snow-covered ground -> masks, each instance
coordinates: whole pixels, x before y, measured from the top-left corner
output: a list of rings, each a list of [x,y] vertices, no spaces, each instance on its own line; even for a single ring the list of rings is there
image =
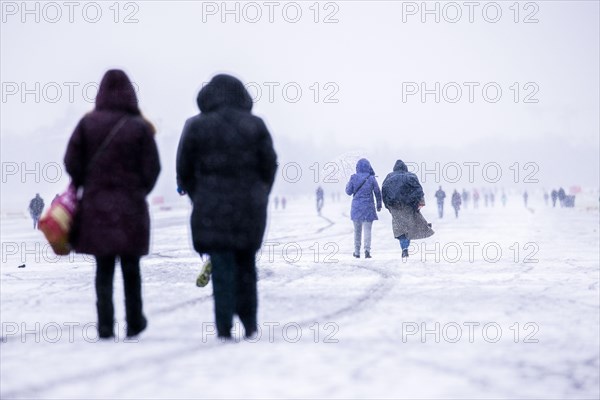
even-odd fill
[[[384,210],[373,228],[373,259],[353,259],[348,197],[337,203],[326,202],[322,218],[316,215],[312,200],[292,199],[286,211],[271,210],[265,246],[258,262],[260,336],[252,342],[222,343],[214,337],[212,289],[194,287],[201,260],[191,249],[186,202],[170,210],[153,210],[152,254],[143,259],[143,294],[149,326],[137,341],[125,341],[122,330],[124,317],[121,275],[117,272],[114,298],[121,331],[116,341],[97,342],[95,332],[94,264],[80,255],[56,259],[27,219],[2,219],[1,307],[2,337],[0,348],[1,398],[238,398],[242,397],[445,398],[599,398],[600,359],[599,222],[597,194],[580,201],[576,209],[549,208],[532,200],[533,213],[524,208],[520,198],[511,198],[508,208],[466,208],[456,220],[448,207],[445,219],[436,219],[433,201],[423,210],[437,232],[433,237],[416,243],[407,262],[401,261],[399,245],[392,236],[390,215]]]

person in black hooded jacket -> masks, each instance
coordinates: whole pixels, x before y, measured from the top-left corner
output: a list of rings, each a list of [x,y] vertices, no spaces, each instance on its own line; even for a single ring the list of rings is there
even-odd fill
[[[268,197],[272,187],[277,167],[276,156],[269,131],[263,121],[251,113],[253,102],[241,81],[231,76],[222,74],[214,77],[199,93],[197,101],[201,113],[187,120],[180,139],[177,156],[177,182],[181,193],[187,193],[193,202],[191,225],[194,248],[199,254],[209,254],[212,264],[212,276],[218,337],[230,338],[233,317],[236,313],[244,326],[246,336],[252,336],[257,330],[257,300],[255,255],[261,244],[266,225]]]
[[[394,237],[399,240],[402,251],[402,258],[408,257],[408,248],[412,239],[420,239],[427,238],[435,233],[420,212],[420,208],[425,205],[424,196],[424,192],[417,176],[413,173],[409,172],[405,163],[401,160],[397,160],[393,168],[393,172],[387,175],[382,185],[382,196],[384,205],[390,212],[392,216],[392,225]]]

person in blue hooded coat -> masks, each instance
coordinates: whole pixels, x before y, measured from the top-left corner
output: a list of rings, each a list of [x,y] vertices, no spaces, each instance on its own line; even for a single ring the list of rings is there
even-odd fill
[[[427,222],[420,212],[420,208],[425,205],[424,196],[424,192],[417,176],[413,173],[409,172],[405,163],[401,160],[397,160],[391,173],[385,179],[382,185],[382,192],[383,202],[385,206],[390,212],[392,216],[392,225],[394,237],[400,241],[400,245],[402,249],[402,258],[408,257],[408,249],[411,240],[427,238],[434,234],[430,224]]]
[[[351,219],[354,224],[354,257],[360,258],[361,237],[364,230],[364,240],[365,258],[371,258],[371,233],[373,221],[378,219],[376,212],[380,212],[382,205],[382,198],[380,189],[373,170],[368,160],[363,158],[358,161],[356,167],[356,174],[353,174],[346,186],[346,194],[353,196],[351,208]],[[374,195],[377,205],[377,209],[375,208]]]
[[[194,249],[201,254],[209,254],[212,265],[212,275],[217,333],[219,337],[230,338],[234,315],[238,315],[245,329],[245,336],[251,336],[257,332],[257,295],[255,255],[261,245],[266,225],[268,199],[275,177],[277,162],[271,136],[263,120],[252,114],[252,98],[240,80],[229,75],[220,74],[214,77],[199,93],[197,101],[201,113],[188,119],[182,132],[177,155],[177,181],[180,193],[187,193],[192,201],[191,227]]]

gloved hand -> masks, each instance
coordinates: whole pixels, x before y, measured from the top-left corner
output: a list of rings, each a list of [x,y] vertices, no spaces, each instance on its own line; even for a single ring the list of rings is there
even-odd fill
[[[177,187],[177,191],[180,196],[183,196],[187,194],[187,192],[182,188],[181,187]]]
[[[377,212],[380,212],[381,211],[381,207],[378,207],[377,210]]]

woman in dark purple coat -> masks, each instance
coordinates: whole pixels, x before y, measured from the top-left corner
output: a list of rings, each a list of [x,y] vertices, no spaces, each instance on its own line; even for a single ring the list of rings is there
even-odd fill
[[[98,331],[101,338],[113,337],[114,311],[112,299],[114,270],[117,256],[120,260],[124,281],[127,327],[127,336],[135,336],[145,329],[147,322],[142,312],[141,283],[139,263],[141,256],[148,254],[150,222],[146,197],[153,188],[160,171],[160,163],[152,125],[141,116],[135,91],[127,75],[122,70],[109,70],[103,77],[96,99],[95,109],[80,120],[69,142],[64,162],[73,183],[82,193],[71,236],[71,242],[75,251],[95,255],[97,265],[95,285],[97,297]]]
[[[356,167],[356,174],[352,175],[346,187],[346,193],[353,196],[351,211],[351,218],[354,224],[354,242],[355,250],[353,254],[356,258],[360,258],[361,237],[364,228],[364,238],[365,258],[371,258],[371,233],[373,221],[378,219],[376,212],[373,194],[377,205],[377,212],[381,211],[382,203],[382,198],[380,189],[371,166],[368,160],[363,158],[358,161]]]

